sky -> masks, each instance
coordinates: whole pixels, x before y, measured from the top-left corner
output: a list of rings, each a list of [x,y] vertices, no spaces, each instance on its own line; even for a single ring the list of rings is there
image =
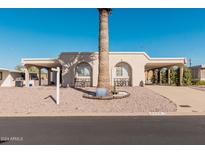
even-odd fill
[[[99,18],[97,9],[0,9],[0,67],[12,68],[21,63],[21,58],[57,58],[60,52],[89,51],[94,52],[98,51]],[[112,9],[112,13],[109,17],[109,51],[143,51],[152,57],[182,57],[191,58],[192,62],[192,65],[205,64],[205,9]]]

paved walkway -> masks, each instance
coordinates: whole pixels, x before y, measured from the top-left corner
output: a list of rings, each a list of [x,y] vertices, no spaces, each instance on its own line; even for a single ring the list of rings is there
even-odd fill
[[[161,95],[166,97],[172,101],[177,104],[177,111],[180,112],[205,112],[205,91],[202,91],[187,87],[183,87],[165,86],[145,86],[148,88]],[[188,105],[192,107],[180,107],[180,105]]]

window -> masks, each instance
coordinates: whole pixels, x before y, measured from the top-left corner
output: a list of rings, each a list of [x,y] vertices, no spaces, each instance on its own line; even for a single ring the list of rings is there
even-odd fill
[[[3,78],[2,76],[2,72],[0,72],[0,80],[4,79]]]
[[[128,77],[128,72],[129,68],[128,67],[130,66],[124,65],[123,64],[116,67],[116,76],[119,77]]]
[[[91,74],[91,68],[89,64],[83,63],[81,65],[80,63],[77,67],[77,71],[75,72],[77,72],[77,76],[84,77],[89,77]]]
[[[116,67],[116,76],[123,76],[122,67]]]

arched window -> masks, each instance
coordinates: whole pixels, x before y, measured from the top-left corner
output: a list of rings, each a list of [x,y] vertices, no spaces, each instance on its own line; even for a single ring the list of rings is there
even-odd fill
[[[87,63],[81,63],[79,64],[78,64],[76,69],[76,73],[78,77],[87,77],[91,76],[91,66]]]
[[[129,66],[123,63],[120,63],[116,65],[116,77],[129,77],[129,70],[130,72]]]
[[[131,67],[128,63],[124,62],[121,62],[117,64],[116,63],[115,68],[114,84],[116,86],[131,86],[132,84],[132,71]]]

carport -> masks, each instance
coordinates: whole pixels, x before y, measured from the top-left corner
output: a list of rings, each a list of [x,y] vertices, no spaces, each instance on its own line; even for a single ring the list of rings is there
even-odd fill
[[[186,63],[186,59],[184,58],[150,58],[150,62],[145,65],[145,83],[149,83],[151,79],[149,78],[154,75],[155,76],[154,83],[155,84],[162,84],[162,74],[163,68],[166,72],[167,70],[167,84],[169,85],[171,84],[170,75],[170,71],[172,67],[178,67],[179,69],[179,85],[182,85],[183,83],[183,73],[184,67]]]
[[[49,58],[25,58],[27,59],[22,59],[22,63],[24,67],[25,71],[25,83],[27,88],[29,85],[29,70],[28,72],[29,67],[30,67],[34,66],[38,68],[39,72],[39,86],[41,86],[41,69],[45,68],[46,70],[47,68],[48,74],[48,85],[52,84],[51,83],[51,72],[52,72],[51,68],[56,68],[61,66],[58,60],[57,59]]]

